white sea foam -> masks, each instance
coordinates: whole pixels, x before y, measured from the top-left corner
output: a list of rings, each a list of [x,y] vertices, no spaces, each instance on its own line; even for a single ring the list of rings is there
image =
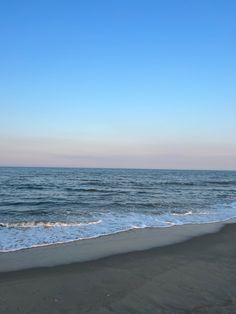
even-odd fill
[[[187,211],[189,212],[181,213],[172,213],[173,216],[182,216],[187,215],[191,215],[194,213],[191,211]]]
[[[24,228],[22,229],[29,228],[53,228],[58,227],[62,228],[77,227],[92,225],[98,224],[102,222],[102,220],[96,220],[98,221],[82,222],[75,223],[71,222],[46,222],[38,221],[40,222],[34,221],[25,222],[7,223],[0,223],[0,228],[15,228],[19,229]]]
[[[87,238],[91,238],[137,228],[160,227],[168,227],[175,225],[195,223],[199,224],[230,219],[236,216],[236,172],[193,171],[108,169],[42,169],[26,168],[22,169],[10,168],[1,168],[0,181],[1,198],[0,203],[0,251],[7,251],[66,242]]]
[[[169,227],[175,225],[198,223],[207,223],[227,220],[236,217],[236,202],[230,204],[226,204],[219,207],[212,208],[208,211],[191,211],[180,213],[151,214],[135,212],[120,213],[108,212],[97,215],[92,221],[74,222],[53,222],[31,221],[27,222],[5,223],[0,223],[0,251],[2,252],[19,250],[20,249],[67,242],[97,237],[104,235],[125,231],[132,229],[138,229],[150,227]]]

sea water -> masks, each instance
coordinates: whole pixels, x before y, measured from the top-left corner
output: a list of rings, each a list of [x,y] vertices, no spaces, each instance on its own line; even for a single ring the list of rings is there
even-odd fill
[[[178,170],[110,169],[36,168],[8,168],[0,168],[0,251],[4,252],[45,245],[60,243],[89,238],[120,232],[136,228],[157,227],[168,227],[175,225],[194,223],[205,223],[221,221],[236,217],[236,171],[200,171]]]

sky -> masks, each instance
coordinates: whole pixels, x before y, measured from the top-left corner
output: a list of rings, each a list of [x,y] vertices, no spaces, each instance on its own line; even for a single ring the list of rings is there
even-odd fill
[[[81,1],[65,0],[35,1],[1,0],[0,8],[0,166],[37,166],[159,168],[184,169],[236,169],[236,0],[231,0],[113,0],[95,0]]]

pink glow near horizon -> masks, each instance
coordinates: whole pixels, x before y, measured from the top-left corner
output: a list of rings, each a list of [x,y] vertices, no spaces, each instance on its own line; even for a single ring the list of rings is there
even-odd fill
[[[217,169],[236,170],[236,149],[232,144],[224,145],[213,143],[198,144],[189,142],[184,143],[166,142],[159,141],[154,143],[149,143],[142,140],[134,142],[131,140],[112,142],[108,141],[80,140],[62,139],[39,139],[27,138],[23,139],[17,138],[5,138],[0,141],[0,166],[40,166],[85,167],[93,167],[156,168],[197,169]]]

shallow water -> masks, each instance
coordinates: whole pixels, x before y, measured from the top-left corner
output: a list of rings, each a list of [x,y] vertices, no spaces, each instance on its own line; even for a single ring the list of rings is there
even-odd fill
[[[135,228],[154,227],[168,227],[172,225],[190,223],[202,223],[225,220],[236,216],[236,171],[198,171],[164,170],[107,169],[79,169],[57,168],[0,168],[0,251],[9,251],[41,245],[65,242],[108,234]]]

